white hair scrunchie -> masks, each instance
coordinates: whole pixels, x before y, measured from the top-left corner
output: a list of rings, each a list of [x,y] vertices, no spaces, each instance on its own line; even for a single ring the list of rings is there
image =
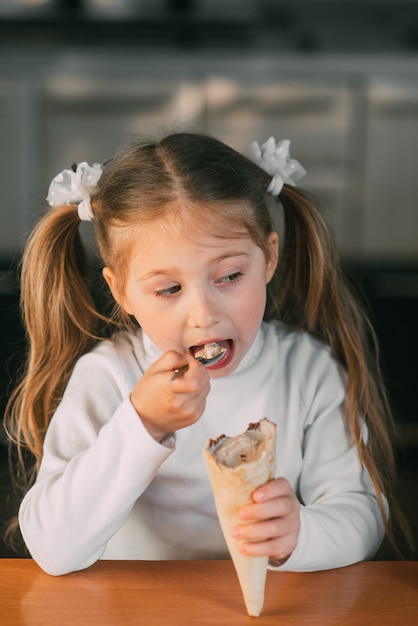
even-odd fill
[[[65,204],[78,204],[78,214],[81,221],[94,221],[94,215],[91,204],[91,199],[95,194],[97,190],[97,185],[103,171],[103,167],[100,163],[95,163],[91,166],[86,162],[82,162],[70,169],[65,169],[55,176],[50,185],[47,200],[50,206],[57,206]]]
[[[306,171],[296,159],[290,158],[290,154],[289,149],[291,141],[286,139],[276,142],[274,137],[270,137],[261,147],[255,140],[249,145],[249,154],[252,161],[261,167],[264,171],[272,176],[271,182],[267,188],[267,192],[277,198],[284,184],[295,186],[295,182],[306,175]]]

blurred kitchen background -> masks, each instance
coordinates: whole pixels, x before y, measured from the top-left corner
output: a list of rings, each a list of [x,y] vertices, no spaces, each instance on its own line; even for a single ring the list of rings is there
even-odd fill
[[[21,360],[24,342],[18,311],[18,285],[16,267],[29,231],[46,208],[45,198],[51,177],[74,161],[105,161],[119,144],[133,134],[153,135],[174,127],[208,131],[245,152],[251,140],[262,142],[270,136],[291,139],[291,152],[309,171],[302,185],[318,197],[336,233],[346,271],[367,300],[381,342],[383,367],[400,434],[397,452],[400,474],[400,494],[418,537],[417,490],[418,468],[418,412],[415,394],[418,383],[418,0],[65,0],[0,0],[0,399],[2,411]],[[0,504],[2,521],[18,507],[10,485],[4,434],[0,435]],[[0,556],[14,556],[0,543]]]

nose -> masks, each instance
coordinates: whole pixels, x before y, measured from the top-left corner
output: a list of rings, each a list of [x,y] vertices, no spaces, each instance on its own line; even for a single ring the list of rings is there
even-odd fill
[[[209,328],[217,323],[220,317],[219,312],[219,308],[217,304],[216,299],[213,295],[211,296],[206,290],[197,289],[191,295],[187,302],[188,310],[187,314],[189,325],[194,328]]]

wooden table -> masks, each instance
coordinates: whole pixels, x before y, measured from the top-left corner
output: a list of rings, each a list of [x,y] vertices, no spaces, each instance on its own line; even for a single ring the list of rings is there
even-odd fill
[[[86,570],[61,577],[52,577],[46,574],[30,559],[2,559],[0,563],[0,625],[5,626],[130,626],[162,626],[199,624],[227,626],[246,625],[304,626],[350,625],[357,626],[412,626],[418,623],[418,562],[369,562],[331,571],[308,573],[268,572],[266,586],[264,611],[258,619],[247,615],[233,566],[230,561],[169,561],[151,562],[129,561],[101,561]]]

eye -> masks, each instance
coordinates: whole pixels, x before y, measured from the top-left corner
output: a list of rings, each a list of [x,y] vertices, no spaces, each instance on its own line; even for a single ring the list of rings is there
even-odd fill
[[[181,289],[180,285],[174,285],[164,289],[156,290],[154,293],[156,297],[160,297],[164,298],[165,297],[169,297],[178,293]]]
[[[242,271],[238,271],[220,278],[217,282],[224,283],[230,283],[238,281],[243,275]]]

